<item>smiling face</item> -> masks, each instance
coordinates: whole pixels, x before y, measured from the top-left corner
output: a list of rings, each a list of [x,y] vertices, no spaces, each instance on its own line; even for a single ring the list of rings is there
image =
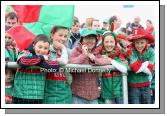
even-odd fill
[[[113,36],[109,35],[105,37],[104,40],[103,44],[104,48],[108,51],[112,51],[114,49],[115,45],[115,40]]]
[[[18,24],[17,19],[18,18],[12,18],[14,19],[8,18],[7,18],[5,22],[5,25],[8,26],[12,27],[17,25]]]
[[[62,44],[65,45],[66,41],[67,41],[68,29],[56,29],[58,30],[53,33],[51,33],[51,38],[53,41],[57,41]]]
[[[13,40],[11,36],[7,33],[5,33],[5,43],[12,44]]]
[[[82,43],[82,44],[87,46],[89,50],[91,50],[95,47],[96,43],[96,37],[92,35],[90,35],[85,37],[84,36]]]
[[[50,46],[48,42],[40,41],[38,41],[34,46],[34,48],[36,55],[47,55],[49,51]]]
[[[136,39],[138,40],[134,40],[134,44],[136,49],[137,49],[138,52],[142,52],[146,46],[147,44],[147,39]]]

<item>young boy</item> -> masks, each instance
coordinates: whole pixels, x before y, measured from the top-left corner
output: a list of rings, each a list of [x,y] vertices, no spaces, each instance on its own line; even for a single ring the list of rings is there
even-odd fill
[[[153,36],[146,33],[145,30],[141,29],[142,28],[138,28],[133,31],[132,38],[130,38],[130,41],[132,41],[132,54],[129,59],[129,62],[131,70],[133,70],[128,73],[128,77],[129,95],[129,100],[130,104],[150,104],[151,102],[151,91],[150,86],[151,82],[152,72],[154,68],[155,56],[154,51],[150,46],[149,48],[148,43],[150,43],[154,42],[154,38]]]

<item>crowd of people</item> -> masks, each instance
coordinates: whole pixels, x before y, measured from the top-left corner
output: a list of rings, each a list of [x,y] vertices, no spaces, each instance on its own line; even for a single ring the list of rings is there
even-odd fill
[[[19,24],[19,20],[15,12],[7,12],[5,18],[5,62],[17,62],[20,67],[21,68],[13,69],[5,67],[5,102],[11,104],[123,104],[122,78],[122,74],[127,74],[128,86],[128,104],[153,104],[155,101],[155,70],[154,37],[155,33],[152,21],[148,19],[146,22],[146,29],[140,23],[141,20],[139,16],[134,17],[134,21],[127,23],[126,27],[121,27],[121,19],[117,16],[111,16],[109,19],[105,19],[102,23],[102,27],[99,20],[91,17],[86,19],[85,22],[81,25],[78,18],[74,16],[73,21],[73,26],[69,29],[62,26],[54,26],[50,32],[50,38],[43,34],[36,35],[31,45],[20,52],[17,47],[17,43],[7,31]],[[111,65],[117,70],[112,70],[109,72],[76,72],[60,71],[59,68],[64,66],[67,64],[85,64],[101,66],[107,65]],[[53,69],[58,70],[55,72],[42,72],[40,68],[49,69]],[[130,67],[130,72],[128,69]]]

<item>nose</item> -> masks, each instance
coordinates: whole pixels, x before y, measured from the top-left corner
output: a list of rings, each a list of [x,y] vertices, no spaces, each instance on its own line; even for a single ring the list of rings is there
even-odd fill
[[[62,37],[60,42],[63,44],[66,42],[67,38],[68,37]]]

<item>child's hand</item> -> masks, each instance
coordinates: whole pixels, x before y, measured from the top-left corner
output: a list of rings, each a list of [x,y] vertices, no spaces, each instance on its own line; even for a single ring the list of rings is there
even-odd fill
[[[47,60],[48,60],[48,55],[43,55],[44,59]]]
[[[53,47],[56,49],[60,50],[65,46],[63,44],[57,41],[53,41]]]
[[[82,52],[86,55],[88,55],[89,51],[88,53],[88,49],[86,45],[83,45],[82,48]]]
[[[93,54],[89,53],[88,52],[88,57],[92,60],[90,61],[94,61],[95,57]]]

